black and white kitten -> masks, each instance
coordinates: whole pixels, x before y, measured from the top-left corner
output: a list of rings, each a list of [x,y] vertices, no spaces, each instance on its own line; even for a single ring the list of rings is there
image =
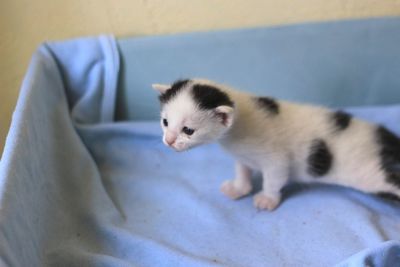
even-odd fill
[[[272,210],[277,207],[281,199],[281,190],[288,182],[290,177],[301,182],[317,182],[336,184],[352,187],[365,192],[395,197],[400,197],[400,139],[383,127],[371,124],[352,117],[343,111],[332,111],[321,107],[278,101],[268,97],[257,97],[207,80],[193,79],[178,81],[171,85],[154,84],[153,88],[160,92],[161,112],[161,124],[163,131],[163,142],[177,151],[182,151],[208,142],[217,141],[237,159],[235,179],[225,181],[221,187],[221,191],[230,198],[237,199],[250,193],[252,189],[251,178],[252,171],[260,171],[263,176],[263,190],[253,197],[256,208]]]

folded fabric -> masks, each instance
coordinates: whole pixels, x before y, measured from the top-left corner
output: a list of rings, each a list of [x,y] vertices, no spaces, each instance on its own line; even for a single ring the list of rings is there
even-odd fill
[[[233,160],[215,144],[200,147],[184,153],[175,153],[162,144],[158,122],[115,122],[116,94],[120,63],[116,40],[110,35],[42,45],[35,54],[24,81],[0,166],[0,265],[9,266],[331,266],[399,266],[400,209],[398,204],[342,187],[321,185],[292,185],[287,187],[282,205],[275,212],[259,212],[252,206],[251,196],[235,201],[227,199],[218,190],[222,181],[233,176]],[[400,105],[350,109],[356,116],[384,124],[395,132],[400,134]]]
[[[337,267],[348,267],[369,266],[373,266],[390,267],[399,265],[400,251],[400,242],[396,241],[388,241],[376,247],[364,250],[351,257],[351,258],[337,265]]]

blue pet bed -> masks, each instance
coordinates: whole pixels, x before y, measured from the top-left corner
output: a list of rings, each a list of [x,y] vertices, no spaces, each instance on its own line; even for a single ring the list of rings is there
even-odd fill
[[[104,36],[43,44],[34,55],[24,80],[0,165],[0,266],[259,266],[400,266],[400,204],[343,187],[316,185],[291,185],[285,188],[283,204],[274,212],[259,212],[252,206],[251,196],[236,201],[229,200],[218,191],[221,181],[233,177],[233,159],[214,144],[203,146],[184,153],[173,152],[162,144],[158,120],[157,94],[151,90],[151,83],[168,83],[178,78],[191,77],[205,77],[262,95],[345,108],[356,116],[383,124],[400,135],[400,18],[387,18],[292,26],[224,31],[155,37],[116,39],[110,36]]]

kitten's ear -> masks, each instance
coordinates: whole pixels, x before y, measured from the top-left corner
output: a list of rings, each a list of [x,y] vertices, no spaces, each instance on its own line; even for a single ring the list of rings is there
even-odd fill
[[[214,111],[220,121],[224,126],[229,127],[231,126],[233,122],[234,112],[234,108],[229,106],[223,105],[215,108]]]
[[[172,87],[170,85],[160,84],[152,84],[152,88],[162,94],[164,93]]]

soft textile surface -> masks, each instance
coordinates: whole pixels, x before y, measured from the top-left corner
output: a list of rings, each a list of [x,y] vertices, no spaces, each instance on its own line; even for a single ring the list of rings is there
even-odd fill
[[[259,266],[366,266],[399,266],[400,207],[396,204],[352,190],[331,186],[290,186],[285,191],[285,200],[275,212],[259,212],[253,208],[251,196],[233,202],[219,193],[219,186],[222,181],[233,176],[232,159],[216,145],[208,145],[183,153],[176,153],[166,148],[161,142],[158,123],[113,122],[119,63],[115,40],[110,37],[98,37],[44,45],[35,53],[24,82],[0,166],[0,266]],[[400,106],[395,106],[355,109],[351,111],[362,117],[383,123],[400,134]]]
[[[332,106],[358,106],[400,103],[400,17],[391,18],[333,22],[225,31],[184,34],[185,35],[155,36],[143,38],[129,38],[118,40],[118,44],[123,54],[120,83],[118,114],[121,118],[136,119],[154,119],[158,117],[158,106],[156,93],[148,89],[149,84],[156,82],[161,83],[168,83],[179,77],[203,77],[243,88],[257,94],[267,94],[278,98],[315,103]]]

